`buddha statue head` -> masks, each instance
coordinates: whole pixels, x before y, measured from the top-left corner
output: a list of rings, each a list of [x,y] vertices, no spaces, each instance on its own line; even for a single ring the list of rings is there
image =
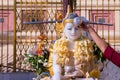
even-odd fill
[[[70,9],[70,5],[68,5],[67,12],[66,16],[65,17],[62,21],[62,23],[56,23],[56,33],[57,31],[60,35],[60,33],[64,33],[64,34],[67,38],[68,40],[72,40],[73,41],[81,37],[79,36],[82,36],[82,30],[80,28],[82,22],[86,21],[86,18],[82,16],[78,16],[77,13],[72,12],[71,7]]]
[[[82,33],[80,27],[79,29],[81,19],[80,18],[76,13],[69,13],[67,17],[63,20],[63,25],[64,27],[63,32],[67,38],[68,40],[72,40],[73,41],[77,39],[81,36]]]

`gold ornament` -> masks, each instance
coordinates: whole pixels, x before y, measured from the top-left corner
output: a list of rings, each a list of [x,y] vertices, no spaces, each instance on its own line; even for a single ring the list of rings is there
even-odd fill
[[[61,37],[61,36],[63,32],[63,24],[61,23],[56,22],[56,28],[55,29],[58,36]]]
[[[69,5],[68,4],[67,11],[65,18],[67,18],[70,13],[72,13],[71,6]]]
[[[63,33],[63,29],[66,23],[70,22],[73,23],[73,20],[71,19],[67,19],[68,20],[63,20],[62,24],[61,22],[56,22],[56,26],[55,29],[58,36],[61,37],[62,33]],[[70,13],[72,13],[72,11],[70,5],[68,5],[67,10],[67,11],[66,15],[64,19],[66,19]],[[60,12],[57,17],[57,20],[62,20],[62,14]]]

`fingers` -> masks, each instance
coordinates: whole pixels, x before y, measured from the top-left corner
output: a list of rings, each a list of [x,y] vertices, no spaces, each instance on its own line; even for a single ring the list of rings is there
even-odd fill
[[[81,30],[86,30],[87,29],[87,25],[83,22],[79,25],[79,28],[83,29]]]
[[[79,27],[81,30],[89,32],[88,31],[88,29],[93,27],[89,24],[85,24],[84,22],[80,24]]]
[[[92,27],[89,23],[87,26],[88,27]]]
[[[83,21],[80,26],[82,27],[86,27],[87,23],[86,25]]]

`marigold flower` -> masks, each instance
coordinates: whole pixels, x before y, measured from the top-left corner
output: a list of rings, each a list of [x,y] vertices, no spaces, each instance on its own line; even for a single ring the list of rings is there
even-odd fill
[[[57,19],[60,20],[62,19],[62,14],[60,12],[57,16]]]
[[[83,37],[82,40],[78,41],[75,41],[74,50],[74,58],[79,61],[80,65],[81,64],[84,64],[84,67],[81,66],[83,65],[81,65],[80,69],[84,72],[84,74],[89,71],[90,73],[91,71],[91,76],[97,78],[99,78],[100,74],[98,73],[101,71],[94,70],[94,68],[95,70],[94,65],[98,65],[95,63],[96,59],[95,60],[94,55],[90,53],[93,53],[94,49],[93,50],[93,45],[90,40],[85,37]],[[70,51],[68,47],[69,42],[66,38],[62,37],[62,38],[56,41],[53,47],[54,54],[55,52],[59,57],[56,61],[56,63],[62,66],[66,65],[65,64],[65,60],[67,65],[67,61],[68,62],[70,61],[66,59],[70,56]],[[94,64],[91,64],[92,63]]]
[[[99,78],[100,76],[100,71],[96,69],[95,69],[90,72],[90,76],[94,78]]]
[[[38,39],[42,40],[46,40],[47,38],[47,37],[43,35],[39,35],[41,36],[38,36]]]

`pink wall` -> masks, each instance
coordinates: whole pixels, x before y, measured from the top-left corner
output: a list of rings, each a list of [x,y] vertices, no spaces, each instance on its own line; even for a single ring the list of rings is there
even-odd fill
[[[0,32],[2,32],[2,27],[3,29],[3,31],[13,31],[14,29],[13,30],[14,26],[14,11],[12,10],[7,10],[9,11],[5,10],[0,10],[0,18],[3,18],[4,20],[4,22],[2,24],[0,21]]]
[[[5,11],[0,10],[0,18],[2,18],[3,16],[4,21],[2,24],[0,21],[0,33],[2,30],[3,27],[3,31],[13,31],[14,25],[14,11],[12,10],[8,10],[10,11],[4,10]],[[96,11],[95,9],[94,11],[90,11],[90,21],[92,21],[97,22],[99,18],[105,18],[105,20],[106,22],[104,23],[109,23],[114,24],[114,11],[109,11],[105,10],[107,11],[103,10],[105,11],[100,10]],[[98,25],[98,26],[95,25],[95,28],[98,27],[99,30],[105,29],[103,30],[108,30],[108,27],[109,27],[110,30],[113,30],[114,28],[114,26],[107,26],[103,25],[105,26]],[[78,13],[81,11],[78,12],[77,10],[76,13]]]
[[[110,11],[106,10],[102,11],[103,10],[97,10],[99,11],[93,10],[95,11],[90,11],[90,17],[91,21],[98,22],[98,19],[103,18],[105,19],[105,23],[115,24],[114,23],[115,20],[114,19],[114,11]],[[108,30],[109,29],[110,30],[114,30],[114,25],[113,26],[99,25],[96,26],[96,25],[93,26],[99,30],[103,30],[101,29]]]

